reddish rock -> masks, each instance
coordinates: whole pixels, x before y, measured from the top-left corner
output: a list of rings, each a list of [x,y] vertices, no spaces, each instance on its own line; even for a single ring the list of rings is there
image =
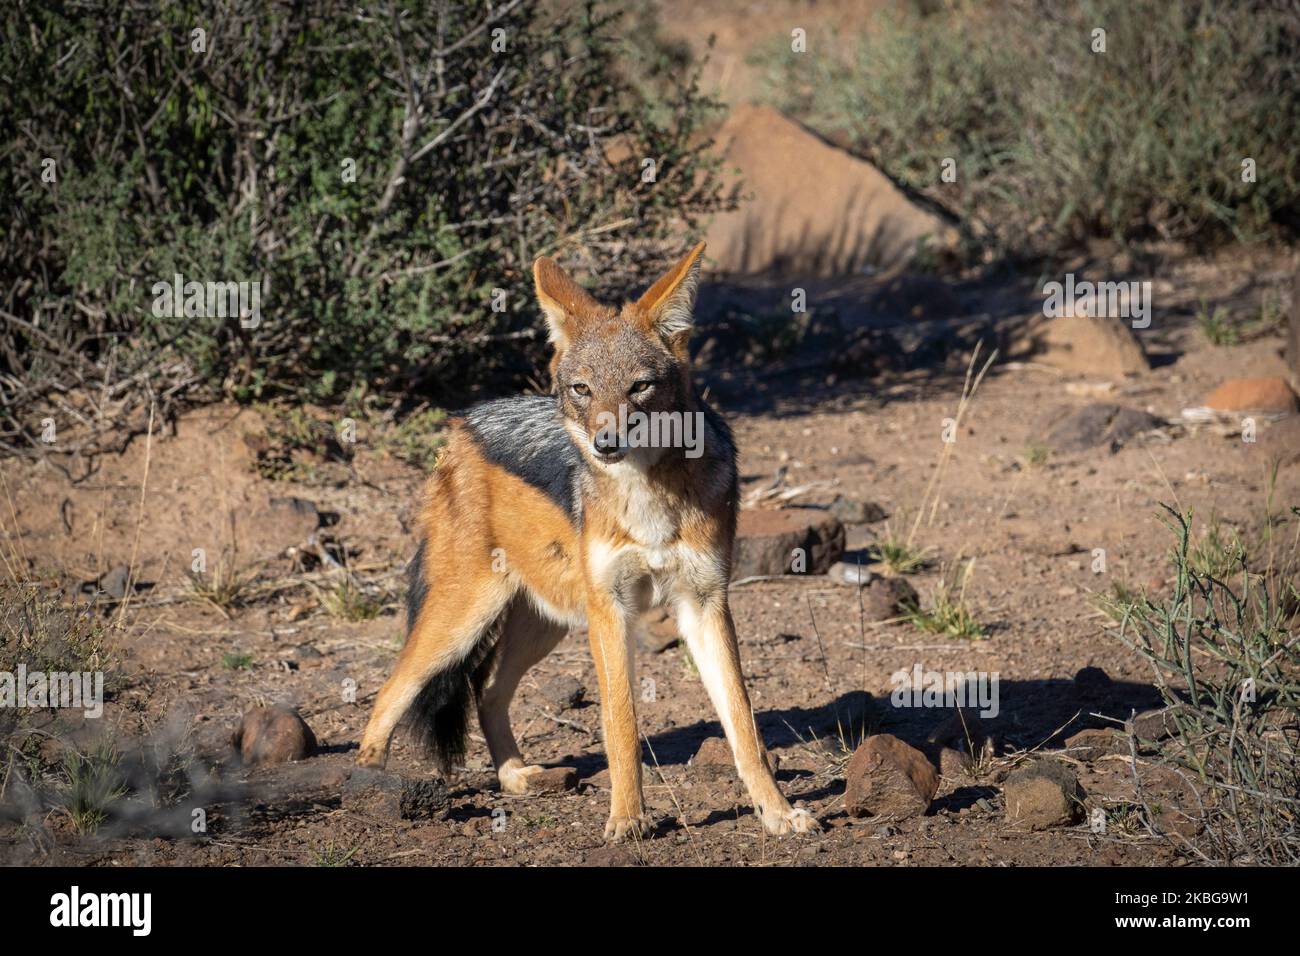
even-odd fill
[[[1298,406],[1296,396],[1284,378],[1280,377],[1229,379],[1212,391],[1205,401],[1206,406],[1216,410],[1230,411],[1294,412]]]
[[[1075,734],[1065,741],[1065,746],[1071,756],[1085,762],[1091,762],[1108,755],[1128,753],[1127,735],[1114,729],[1086,729]]]
[[[245,713],[232,736],[231,743],[242,764],[248,766],[285,763],[304,759],[313,755],[317,746],[315,735],[297,711],[292,708],[273,706],[256,708]]]
[[[948,255],[960,244],[957,230],[932,212],[917,205],[875,167],[830,144],[768,105],[737,105],[713,138],[716,154],[721,157],[725,185],[742,184],[748,201],[713,217],[706,238],[721,272],[749,274],[777,272],[813,276],[839,276],[859,273],[866,264],[889,270],[906,264],[923,245],[930,254]],[[945,317],[956,313],[952,309],[938,314]]]
[[[942,747],[939,752],[937,761],[941,775],[946,778],[953,779],[967,775],[974,767],[974,760],[968,753],[948,747]]]
[[[540,769],[529,774],[527,778],[527,789],[529,793],[551,794],[567,792],[577,789],[578,783],[577,771],[571,767],[553,767]]]
[[[861,604],[865,618],[871,621],[882,621],[896,618],[904,614],[909,607],[914,608],[918,605],[918,595],[914,588],[904,579],[897,577],[880,577],[874,579],[861,590]]]
[[[798,573],[823,574],[844,555],[845,531],[840,521],[828,512],[812,509],[772,510],[756,509],[740,511],[734,551],[732,579]],[[802,550],[802,567],[796,565],[797,550]]]
[[[1147,371],[1151,366],[1139,340],[1126,319],[1095,316],[1065,316],[1046,320],[1034,333],[1032,347],[1039,360],[1067,371],[1110,378],[1118,378]]]
[[[846,770],[845,806],[848,813],[855,817],[871,816],[886,819],[899,820],[925,814],[938,789],[938,772],[923,753],[888,733],[870,736],[854,753]]]
[[[1127,721],[1126,730],[1141,741],[1159,741],[1177,734],[1177,725],[1173,717],[1178,708],[1174,706],[1148,710],[1135,715]]]
[[[1026,767],[1017,770],[1008,775],[1003,786],[1007,822],[1014,826],[1036,830],[1073,824],[1081,817],[1085,795],[1074,773],[1062,763],[1054,760],[1038,760]]]
[[[544,682],[540,688],[541,695],[555,708],[562,711],[580,706],[585,698],[586,690],[583,684],[576,678],[568,674],[559,674]]]

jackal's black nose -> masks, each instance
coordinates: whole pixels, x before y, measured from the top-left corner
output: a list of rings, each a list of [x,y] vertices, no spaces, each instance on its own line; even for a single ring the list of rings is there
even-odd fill
[[[592,440],[593,447],[597,454],[604,456],[609,456],[619,452],[619,440],[617,434],[601,430],[596,433]]]

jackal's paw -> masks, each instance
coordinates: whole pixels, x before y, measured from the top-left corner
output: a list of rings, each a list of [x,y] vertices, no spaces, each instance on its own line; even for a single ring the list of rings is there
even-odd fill
[[[650,818],[644,814],[637,816],[623,817],[611,816],[606,824],[604,835],[607,842],[614,843],[621,843],[629,840],[638,839],[647,835],[651,828]]]
[[[822,829],[821,825],[809,811],[801,808],[792,808],[787,806],[774,811],[764,812],[762,818],[764,826],[769,833],[777,835],[819,833]]]
[[[498,769],[498,777],[502,790],[507,793],[519,795],[526,794],[529,790],[528,779],[531,775],[542,770],[541,766],[533,765],[524,766],[507,764]]]
[[[357,758],[357,765],[364,767],[378,769],[385,769],[387,758],[387,750],[373,747],[363,747],[360,751]]]

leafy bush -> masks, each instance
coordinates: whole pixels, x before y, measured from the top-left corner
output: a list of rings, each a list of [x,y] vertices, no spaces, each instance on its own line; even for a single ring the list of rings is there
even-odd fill
[[[1300,809],[1300,636],[1290,632],[1300,595],[1297,591],[1295,551],[1283,562],[1272,561],[1256,570],[1238,542],[1224,545],[1222,561],[1210,561],[1191,544],[1191,518],[1167,508],[1177,544],[1170,557],[1177,576],[1173,596],[1167,603],[1137,598],[1123,607],[1119,637],[1148,660],[1177,730],[1173,739],[1161,746],[1161,756],[1207,783],[1211,798],[1205,801],[1206,846],[1200,851],[1214,862],[1300,863],[1300,830],[1295,823]]]
[[[656,110],[643,110],[635,84],[616,68],[623,46],[613,32],[621,15],[598,4],[549,6],[530,0],[481,5],[428,0],[372,5],[333,0],[302,4],[281,0],[17,2],[0,27],[0,191],[6,196],[0,235],[0,441],[14,449],[33,445],[33,409],[53,410],[58,421],[117,419],[186,394],[328,400],[370,393],[452,395],[467,385],[515,384],[535,368],[539,350],[529,268],[537,254],[552,254],[593,275],[603,292],[622,292],[666,264],[705,213],[725,204],[697,129],[711,105],[698,96],[691,72],[677,74],[670,99],[658,77]],[[189,282],[260,282],[260,322],[204,314],[177,318],[155,302],[177,273]]]
[[[1300,163],[1291,132],[1300,125],[1300,21],[1286,5],[1263,0],[1231,5],[1207,0],[1090,0],[1066,5],[1044,0],[1004,0],[991,4],[951,0],[929,15],[907,6],[882,12],[867,34],[842,43],[832,36],[810,37],[806,54],[792,54],[787,43],[765,55],[774,97],[782,107],[827,131],[845,133],[856,148],[898,181],[961,216],[979,250],[1016,254],[1052,253],[1093,235],[1118,239],[1173,238],[1208,245],[1232,238],[1252,239],[1295,230],[1300,221]],[[1254,159],[1257,182],[1242,182],[1243,160]],[[1105,52],[1093,52],[1095,28],[1105,30]],[[955,161],[956,182],[941,181],[947,159]]]

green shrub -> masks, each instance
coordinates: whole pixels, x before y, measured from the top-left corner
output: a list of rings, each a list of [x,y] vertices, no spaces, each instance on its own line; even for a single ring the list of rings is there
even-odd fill
[[[615,35],[620,14],[600,4],[545,5],[535,0],[485,5],[422,0],[374,6],[342,1],[245,0],[63,3],[17,1],[0,26],[0,189],[6,208],[0,226],[0,441],[21,448],[42,400],[82,383],[100,387],[87,418],[123,417],[149,397],[166,402],[185,394],[329,401],[381,393],[464,397],[465,385],[511,387],[536,369],[545,337],[538,335],[529,265],[538,254],[558,255],[607,293],[626,291],[679,254],[703,215],[725,204],[697,129],[711,105],[697,94],[692,72],[677,73],[669,98],[659,77],[654,111],[616,67],[625,45]],[[155,285],[178,274],[197,282],[261,281],[261,323],[248,328],[234,317],[155,315]],[[642,173],[645,158],[656,162],[653,182]],[[48,158],[58,181],[42,181]]]
[[[1159,757],[1190,773],[1206,786],[1204,838],[1197,851],[1213,863],[1300,863],[1300,833],[1295,823],[1300,807],[1300,636],[1291,631],[1300,597],[1296,584],[1295,550],[1281,563],[1272,558],[1265,569],[1256,571],[1240,542],[1211,535],[1193,547],[1190,517],[1166,508],[1176,541],[1170,560],[1177,575],[1173,595],[1166,601],[1135,599],[1122,608],[1119,637],[1147,660],[1177,728],[1172,740],[1159,744]],[[1207,548],[1220,547],[1219,557],[1208,556]]]
[[[809,38],[807,52],[797,55],[786,42],[764,54],[773,99],[822,130],[840,133],[892,177],[961,217],[979,250],[1024,255],[1056,252],[1094,235],[1119,239],[1174,238],[1205,244],[1294,232],[1300,220],[1300,158],[1292,135],[1300,120],[1300,20],[1282,6],[1262,0],[1232,5],[1205,0],[1090,0],[1068,5],[1044,0],[1006,0],[990,4],[954,0],[927,16],[908,6],[888,9],[873,21],[870,33],[843,41],[830,35]],[[1257,182],[1242,182],[1242,162],[1254,159]],[[945,158],[955,160],[956,182],[941,181]],[[1092,51],[1096,28],[1105,29],[1105,53]]]

